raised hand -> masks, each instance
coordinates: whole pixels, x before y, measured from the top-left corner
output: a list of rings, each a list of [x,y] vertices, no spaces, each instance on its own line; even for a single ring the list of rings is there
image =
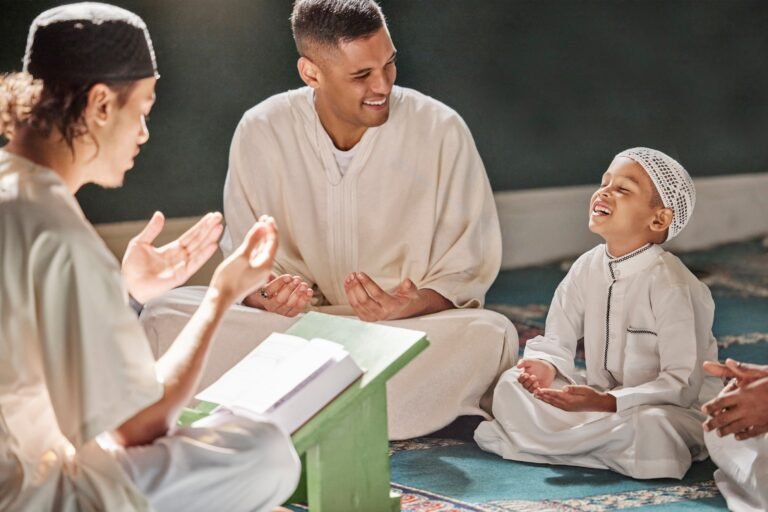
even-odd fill
[[[217,212],[207,214],[199,221],[176,240],[159,248],[154,247],[152,243],[164,228],[164,216],[159,212],[155,212],[145,228],[128,243],[122,262],[122,274],[129,292],[138,302],[143,303],[187,281],[216,251],[218,240],[223,230],[221,214]]]
[[[518,380],[528,392],[534,393],[538,388],[546,388],[550,386],[554,380],[557,371],[553,365],[546,361],[538,359],[520,359],[516,366],[524,371],[519,375]]]
[[[535,397],[553,406],[563,410],[571,412],[580,411],[584,412],[588,411],[597,412],[616,412],[616,400],[614,396],[608,393],[598,391],[589,386],[583,385],[566,385],[562,389],[540,388],[533,393]]]
[[[276,277],[272,276],[268,283],[246,298],[243,303],[248,306],[266,310],[288,317],[293,317],[302,312],[313,296],[312,288],[298,276],[292,276],[287,273]]]
[[[210,288],[221,294],[227,301],[234,302],[256,290],[264,284],[270,275],[278,244],[277,229],[271,217],[263,216],[249,231],[241,245],[227,258],[218,266],[212,278]]]

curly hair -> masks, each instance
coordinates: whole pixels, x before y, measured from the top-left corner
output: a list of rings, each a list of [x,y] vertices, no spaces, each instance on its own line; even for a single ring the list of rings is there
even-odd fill
[[[15,130],[19,126],[27,126],[45,136],[49,135],[55,128],[72,150],[74,140],[89,133],[83,115],[88,99],[88,92],[97,83],[103,83],[117,93],[118,106],[122,107],[126,103],[137,81],[110,83],[103,82],[81,83],[74,83],[54,81],[43,81],[33,78],[29,73],[22,72],[0,75],[0,135],[11,141]]]
[[[29,73],[13,73],[0,76],[0,134],[8,140],[12,139],[15,126],[28,120],[34,106],[38,103],[43,87],[42,81],[34,79]]]

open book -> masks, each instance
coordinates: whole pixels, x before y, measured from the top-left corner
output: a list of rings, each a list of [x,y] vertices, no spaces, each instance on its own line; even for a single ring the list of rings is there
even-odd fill
[[[195,398],[233,409],[242,408],[269,417],[288,432],[294,432],[364,373],[343,346],[335,342],[319,339],[306,340],[297,336],[273,333],[243,359],[207,388],[199,393]]]

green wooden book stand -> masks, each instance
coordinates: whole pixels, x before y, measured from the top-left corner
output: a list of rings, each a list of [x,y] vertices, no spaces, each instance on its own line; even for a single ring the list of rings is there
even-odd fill
[[[292,435],[292,440],[302,462],[302,478],[289,503],[307,503],[311,512],[396,512],[400,510],[400,495],[390,489],[386,399],[386,382],[429,345],[424,333],[313,312],[306,314],[286,332],[308,339],[325,338],[342,344],[366,373]],[[180,424],[188,424],[208,414],[217,405],[202,402],[195,409],[187,409],[180,419]]]

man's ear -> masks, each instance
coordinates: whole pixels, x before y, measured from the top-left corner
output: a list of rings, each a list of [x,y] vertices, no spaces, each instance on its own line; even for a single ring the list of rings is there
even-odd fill
[[[115,104],[116,93],[106,85],[102,83],[97,83],[91,87],[88,92],[87,103],[83,114],[86,122],[89,125],[102,126],[107,123],[108,119],[112,115]]]
[[[305,84],[312,88],[317,88],[320,83],[320,69],[314,62],[305,57],[299,57],[297,64],[298,71],[301,78]]]
[[[673,210],[669,208],[659,208],[656,212],[651,222],[650,227],[651,231],[657,232],[661,233],[667,230],[671,224],[673,219]]]

